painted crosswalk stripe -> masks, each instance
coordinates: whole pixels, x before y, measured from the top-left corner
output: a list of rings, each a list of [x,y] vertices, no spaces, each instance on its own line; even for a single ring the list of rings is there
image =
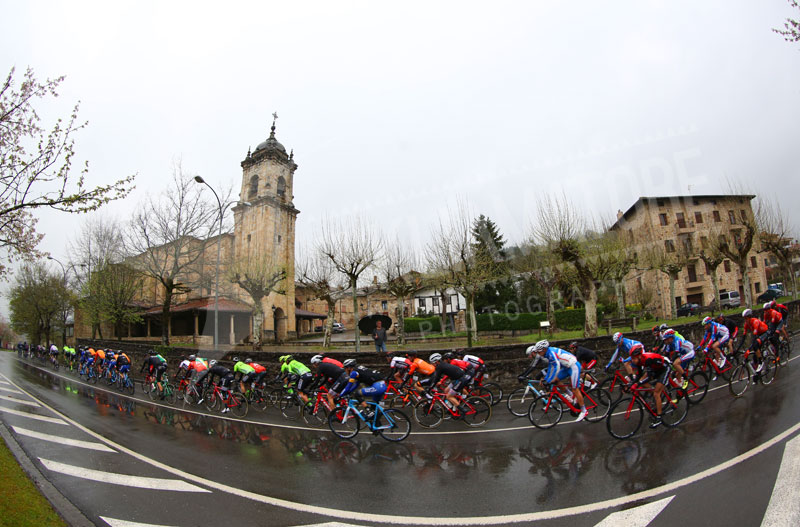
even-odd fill
[[[133,522],[125,520],[111,518],[105,517],[100,516],[100,518],[112,527],[170,527],[170,526]]]
[[[23,400],[8,396],[0,395],[0,400],[4,400],[12,402],[17,404],[21,404],[30,406],[35,407],[39,407],[41,406],[37,403],[30,401]]]
[[[105,483],[156,490],[163,490],[185,492],[194,492],[211,493],[207,490],[190,484],[182,480],[144,477],[113,473],[79,467],[41,458],[39,459],[48,470],[63,474]]]
[[[5,385],[9,385],[11,384],[5,381],[1,380],[0,379],[0,384]]]
[[[56,418],[48,417],[21,411],[11,409],[0,406],[0,412],[19,416],[39,421],[51,423],[53,424],[68,425],[65,421]]]
[[[621,525],[625,525],[628,527],[645,527],[670,503],[674,496],[670,496],[661,500],[632,508],[612,513],[594,527],[615,527]]]
[[[1,386],[0,387],[0,391],[3,391],[11,393],[20,394],[21,396],[22,392],[21,391],[10,388],[5,388]]]
[[[105,452],[117,452],[101,443],[65,438],[53,435],[42,433],[16,426],[12,426],[12,428],[17,434],[33,438],[51,442],[66,446],[69,446]]]
[[[786,443],[780,467],[769,503],[761,524],[762,527],[774,527],[790,525],[800,525],[800,502],[797,498],[797,490],[800,485],[800,435]]]

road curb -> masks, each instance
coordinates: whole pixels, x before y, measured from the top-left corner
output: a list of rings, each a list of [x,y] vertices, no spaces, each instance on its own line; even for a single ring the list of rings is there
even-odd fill
[[[0,435],[19,464],[38,489],[52,506],[58,515],[72,527],[96,527],[96,524],[92,522],[51,483],[46,479],[8,429],[4,422],[0,419]]]

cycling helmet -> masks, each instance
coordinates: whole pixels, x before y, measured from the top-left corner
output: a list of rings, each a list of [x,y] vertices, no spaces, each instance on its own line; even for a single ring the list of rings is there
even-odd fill
[[[452,352],[447,352],[441,357],[445,360],[451,360],[456,357],[455,356]]]
[[[613,341],[615,344],[619,343],[623,336],[621,332],[616,332],[613,336]]]
[[[442,355],[439,353],[432,353],[429,358],[429,362],[434,363],[438,362],[442,360]]]
[[[663,331],[670,328],[669,327],[666,323],[663,323],[659,326],[659,330]]]
[[[281,363],[290,362],[292,359],[292,355],[284,355],[280,357],[279,360]]]
[[[241,361],[240,360],[238,357],[234,357],[233,360],[233,362],[237,363]]]
[[[534,346],[534,351],[538,353],[539,352],[545,351],[549,346],[549,341],[545,340],[539,340]]]
[[[660,326],[653,326],[653,329],[652,327],[651,332],[655,334],[656,333],[660,332]]]
[[[576,341],[574,341],[570,343],[569,348],[572,349],[577,348],[578,346],[578,342]]]
[[[344,360],[343,366],[346,368],[352,368],[356,367],[357,363],[356,359],[351,359]]]
[[[768,303],[770,308],[774,308],[777,304],[778,303],[774,300],[773,300],[769,302]]]
[[[115,352],[112,350],[107,350],[107,357],[111,357],[115,356]]]
[[[632,357],[640,356],[643,352],[643,345],[639,344],[636,344],[631,348],[630,355]]]
[[[149,350],[149,355],[152,356],[153,356],[157,355],[156,351],[154,349],[150,349],[152,350]]]
[[[752,317],[753,315],[753,310],[748,308],[743,311],[742,316],[746,318],[748,317]]]
[[[526,356],[530,357],[535,351],[535,345],[530,345],[526,350]]]
[[[672,329],[666,329],[662,334],[661,338],[664,340],[675,337],[675,331]]]
[[[418,353],[416,350],[411,350],[407,352],[406,351],[406,356],[417,357]]]
[[[702,321],[702,325],[707,325],[711,323],[712,322],[712,318],[710,316],[706,316]]]
[[[215,360],[211,360],[209,364],[210,367],[212,367],[217,364],[217,361]]]
[[[189,361],[195,361],[196,359],[196,355],[190,355],[188,358]]]
[[[770,302],[765,302],[763,306],[763,309],[769,309],[771,307]]]
[[[253,362],[254,361],[250,358],[246,358],[245,361],[246,364],[249,364]]]
[[[323,356],[318,354],[318,355],[313,356],[310,360],[310,362],[311,364],[315,364],[319,363],[323,360]]]

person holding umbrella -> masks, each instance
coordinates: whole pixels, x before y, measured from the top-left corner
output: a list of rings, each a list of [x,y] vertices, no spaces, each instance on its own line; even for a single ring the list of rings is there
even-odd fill
[[[387,353],[386,342],[387,337],[386,333],[386,329],[383,328],[381,320],[376,320],[376,326],[372,333],[372,337],[374,341],[377,353]]]

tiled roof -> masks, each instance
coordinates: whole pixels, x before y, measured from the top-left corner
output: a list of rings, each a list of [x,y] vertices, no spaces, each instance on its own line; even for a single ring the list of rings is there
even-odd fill
[[[192,310],[209,311],[214,311],[214,297],[207,297],[198,299],[191,300],[182,304],[172,306],[170,310],[172,313]],[[249,305],[225,298],[218,298],[218,311],[223,312],[232,312],[249,313],[253,310]],[[149,309],[144,313],[148,314],[156,314],[161,313],[163,307],[157,306]]]

